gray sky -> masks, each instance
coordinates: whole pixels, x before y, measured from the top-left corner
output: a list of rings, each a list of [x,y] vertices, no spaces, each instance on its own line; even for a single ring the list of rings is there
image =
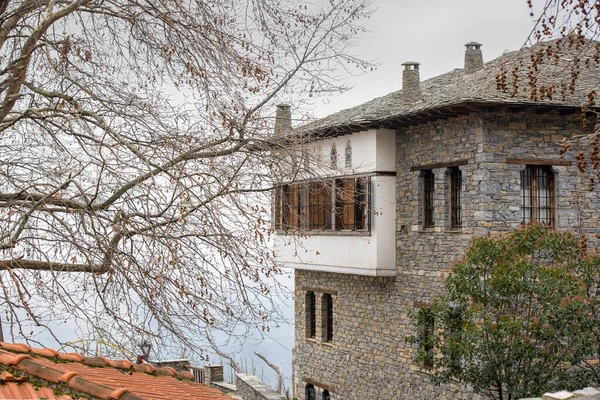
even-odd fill
[[[526,0],[373,0],[377,12],[363,24],[371,32],[363,35],[356,50],[366,59],[376,59],[381,65],[374,71],[348,80],[355,87],[344,94],[316,101],[314,111],[315,117],[323,117],[337,111],[351,107],[397,90],[401,89],[402,63],[408,61],[416,61],[421,63],[420,69],[421,81],[463,66],[465,43],[475,41],[483,44],[482,50],[485,62],[496,58],[506,51],[517,50],[524,44],[533,26],[534,18],[530,17]],[[541,5],[539,0],[533,4]]]

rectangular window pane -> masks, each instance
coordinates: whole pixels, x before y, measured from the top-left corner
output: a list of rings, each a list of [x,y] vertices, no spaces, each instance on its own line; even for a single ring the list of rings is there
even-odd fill
[[[425,367],[429,368],[433,366],[433,351],[434,349],[433,344],[434,322],[434,318],[432,310],[428,309],[421,309],[418,316],[420,327],[420,339],[419,343],[420,351],[423,352],[423,363]]]
[[[355,195],[354,178],[345,178],[336,180],[336,205],[335,212],[336,216],[335,221],[337,230],[354,230],[355,228],[354,220],[355,216]]]
[[[523,215],[522,223],[537,222],[552,226],[554,225],[554,209],[555,205],[554,194],[554,174],[550,167],[542,166],[527,166],[521,173],[521,177],[522,217]]]
[[[451,219],[451,228],[457,228],[462,226],[462,200],[461,196],[462,184],[462,171],[457,167],[451,168],[450,185]]]
[[[532,175],[531,170],[528,166],[525,170],[521,171],[521,183],[522,213],[522,224],[526,224],[531,222],[532,214],[532,193],[531,189],[532,181]]]
[[[320,230],[331,229],[331,184],[328,182],[313,182],[310,184],[309,195],[309,224],[311,230]]]
[[[357,178],[355,182],[356,182],[356,187],[355,192],[356,196],[355,205],[355,219],[356,217],[355,226],[355,230],[365,230],[369,228],[369,178],[364,177],[362,178]]]
[[[428,228],[434,226],[434,184],[435,186],[434,175],[431,170],[424,171],[423,180],[423,227]]]
[[[315,293],[311,291],[306,293],[306,336],[313,339],[316,335],[316,302]]]
[[[323,311],[322,315],[323,321],[326,325],[325,324],[324,341],[333,341],[333,299],[331,294],[324,294],[322,298],[322,302]]]

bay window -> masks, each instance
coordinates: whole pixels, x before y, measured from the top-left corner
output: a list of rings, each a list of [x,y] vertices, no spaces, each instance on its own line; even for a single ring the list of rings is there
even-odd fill
[[[284,185],[276,189],[275,197],[274,228],[281,230],[312,231],[368,231],[370,227],[370,176],[361,176],[299,183]]]

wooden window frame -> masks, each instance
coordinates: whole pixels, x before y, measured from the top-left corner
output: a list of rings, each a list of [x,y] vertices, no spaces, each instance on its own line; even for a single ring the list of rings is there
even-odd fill
[[[520,173],[521,201],[521,208],[522,224],[535,223],[541,223],[551,227],[555,226],[556,203],[555,188],[555,174],[551,166],[543,165],[527,165]],[[549,217],[543,217],[542,214],[547,214]],[[546,179],[547,183],[542,182]],[[540,205],[544,203],[548,205]]]
[[[308,230],[332,230],[331,205],[332,192],[330,182],[326,181],[316,181],[308,183],[308,203],[309,223]]]
[[[352,176],[318,181],[312,181],[282,185],[275,192],[275,200],[274,225],[275,229],[298,231],[346,231],[369,232],[371,228],[371,175]]]

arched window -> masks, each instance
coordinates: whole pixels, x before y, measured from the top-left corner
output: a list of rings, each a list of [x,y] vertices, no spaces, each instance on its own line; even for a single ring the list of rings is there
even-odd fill
[[[316,400],[316,392],[314,386],[311,384],[307,384],[305,388],[305,399],[308,400]]]
[[[330,160],[331,168],[333,169],[337,169],[337,151],[336,146],[334,143],[331,148],[330,155]]]
[[[349,140],[346,145],[345,154],[345,167],[349,169],[350,168],[352,168],[352,148],[351,143]]]
[[[310,168],[310,151],[306,150],[304,150],[303,153],[304,168],[307,172]]]
[[[330,395],[328,390],[324,390],[322,394],[322,400],[331,400]]]

